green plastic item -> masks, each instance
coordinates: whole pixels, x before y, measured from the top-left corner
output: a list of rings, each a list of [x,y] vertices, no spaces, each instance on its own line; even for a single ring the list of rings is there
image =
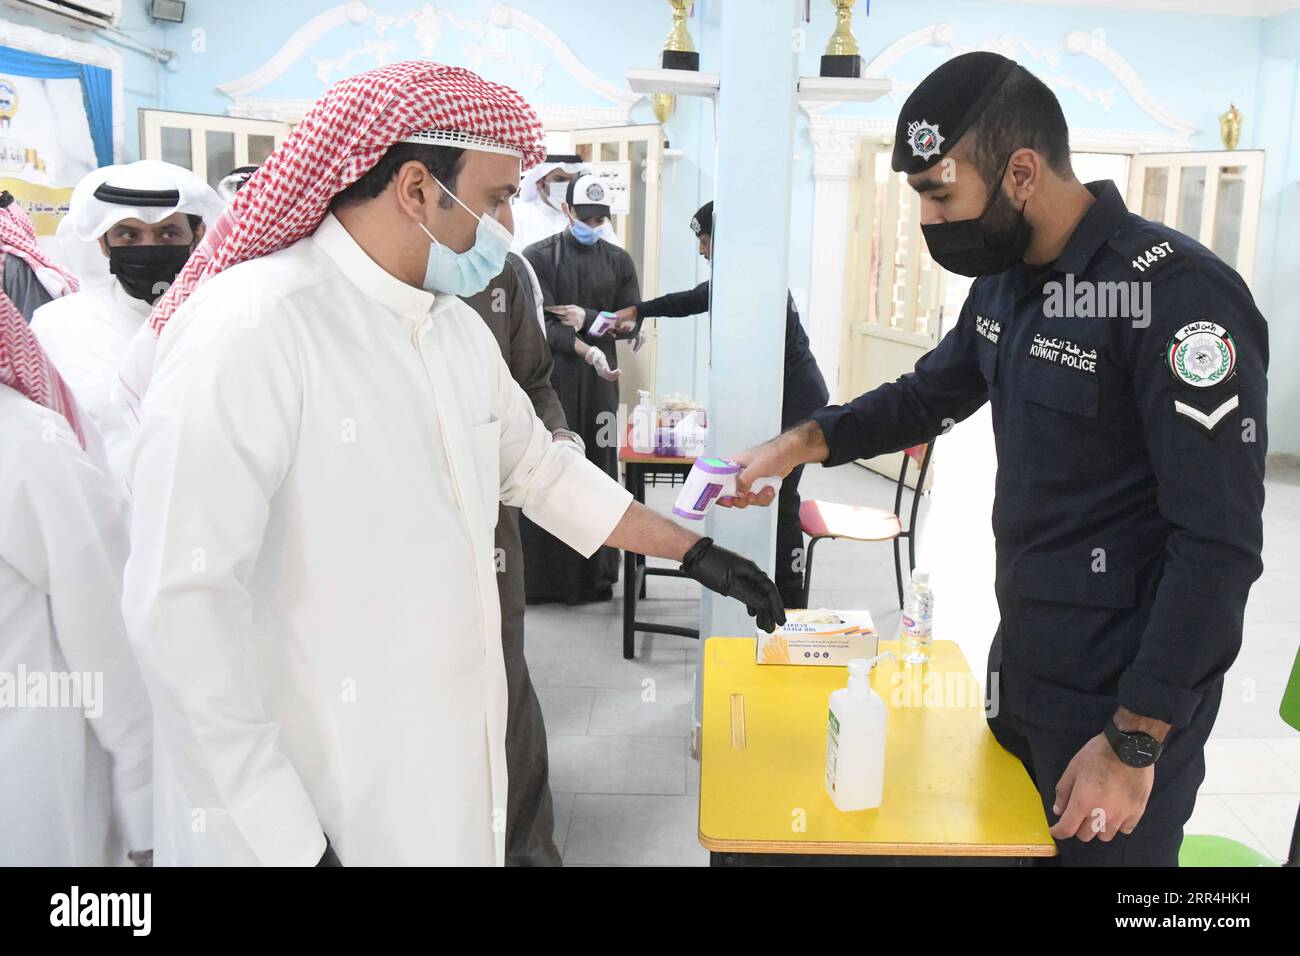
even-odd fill
[[[1179,867],[1279,867],[1280,863],[1245,845],[1225,837],[1208,835],[1186,835],[1180,848],[1179,857]],[[1300,649],[1298,649],[1287,685],[1283,693],[1279,713],[1284,722],[1296,730],[1300,730]],[[1294,857],[1298,834],[1292,833],[1292,852]],[[1295,866],[1294,858],[1290,865]]]
[[[1284,722],[1296,730],[1300,730],[1300,648],[1298,648],[1296,659],[1293,665],[1290,677],[1282,697],[1279,713]]]
[[[1253,867],[1280,867],[1279,863],[1252,848],[1226,837],[1207,835],[1186,835],[1179,850],[1179,867],[1213,867],[1226,868]]]

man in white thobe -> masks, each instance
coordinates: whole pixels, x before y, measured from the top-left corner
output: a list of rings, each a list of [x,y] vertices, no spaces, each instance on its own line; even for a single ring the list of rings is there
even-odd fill
[[[128,545],[121,498],[108,476],[82,447],[84,432],[72,398],[7,295],[0,294],[0,866],[122,866],[131,858],[144,863],[152,846],[151,794],[152,766],[149,700],[125,631],[120,607],[122,571]]]
[[[527,246],[567,228],[569,221],[563,210],[565,192],[569,183],[577,177],[583,168],[581,158],[576,155],[548,154],[543,161],[527,171],[521,179],[520,191],[514,203],[512,214],[514,224],[512,250],[521,254]]]
[[[213,221],[223,206],[215,191],[189,170],[152,159],[96,169],[82,179],[72,193],[68,213],[59,226],[60,243],[89,271],[89,255],[108,261],[109,281],[85,281],[80,290],[39,307],[32,318],[33,331],[75,395],[79,405],[103,441],[111,475],[120,482],[125,475],[132,431],[111,396],[119,386],[117,374],[127,347],[148,316],[153,303],[170,284],[204,234],[204,220]]]
[[[155,703],[158,744],[156,853],[160,864],[502,864],[504,854],[506,693],[493,541],[499,501],[513,505],[584,554],[606,543],[677,559],[700,583],[743,600],[767,628],[784,617],[774,587],[756,566],[632,502],[627,492],[551,436],[508,371],[490,331],[458,297],[481,289],[503,265],[521,163],[541,159],[542,129],[519,95],[462,69],[416,60],[380,68],[336,83],[254,175],[152,316],[148,330],[160,329],[133,463],[134,515],[124,608]]]

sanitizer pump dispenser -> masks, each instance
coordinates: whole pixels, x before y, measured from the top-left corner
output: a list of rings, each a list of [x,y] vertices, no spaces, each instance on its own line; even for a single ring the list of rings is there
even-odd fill
[[[848,662],[848,687],[832,691],[829,698],[828,739],[826,765],[826,787],[836,807],[843,812],[879,808],[883,797],[886,732],[886,708],[884,702],[872,689],[870,683],[871,670],[877,660],[894,654],[887,652],[870,659],[853,659]]]

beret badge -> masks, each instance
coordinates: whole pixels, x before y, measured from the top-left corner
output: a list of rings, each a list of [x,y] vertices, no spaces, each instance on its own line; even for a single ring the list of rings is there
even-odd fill
[[[911,148],[913,155],[925,160],[939,153],[944,138],[939,132],[937,125],[929,123],[923,119],[909,124],[907,131],[908,142]]]

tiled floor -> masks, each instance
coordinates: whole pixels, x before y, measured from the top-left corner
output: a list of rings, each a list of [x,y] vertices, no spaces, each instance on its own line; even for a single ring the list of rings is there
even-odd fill
[[[698,765],[688,754],[696,641],[672,636],[638,634],[636,661],[623,661],[620,646],[622,602],[618,600],[575,608],[544,606],[528,609],[527,656],[547,721],[558,843],[568,865],[707,865],[709,855],[697,842]],[[1300,797],[1300,736],[1281,721],[1276,709],[1300,639],[1300,471],[1273,470],[1267,482],[1265,572],[1251,593],[1241,654],[1228,675],[1219,719],[1207,750],[1208,774],[1187,832],[1220,834],[1238,840],[1279,859],[1284,859]],[[836,542],[818,546],[811,606],[867,607],[884,634],[892,634],[898,621],[890,546]],[[854,465],[831,470],[808,468],[801,487],[806,496],[892,507],[892,484]],[[641,618],[695,624],[699,589],[693,582],[652,578]],[[651,488],[649,504],[662,512],[670,510],[670,491]],[[981,667],[987,641],[963,649],[974,666]],[[928,548],[961,546],[932,536],[922,542]]]

